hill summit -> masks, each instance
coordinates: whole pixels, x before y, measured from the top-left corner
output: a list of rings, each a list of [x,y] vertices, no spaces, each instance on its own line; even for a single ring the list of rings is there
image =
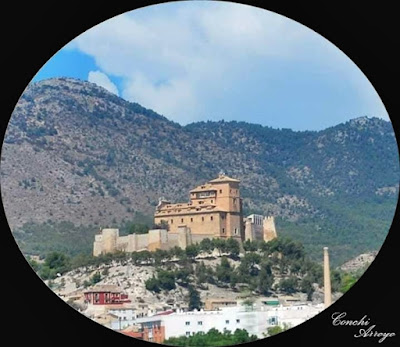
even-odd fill
[[[391,123],[378,118],[360,117],[321,131],[293,131],[289,129],[279,129],[243,122],[201,122],[182,126],[136,103],[130,103],[91,83],[68,78],[56,78],[30,84],[21,97],[12,115],[4,141],[1,160],[1,182],[3,203],[11,229],[24,239],[26,249],[34,236],[28,230],[38,230],[37,226],[52,223],[70,222],[77,226],[97,228],[121,224],[137,215],[152,216],[161,195],[172,201],[186,201],[191,187],[202,184],[223,170],[230,176],[240,179],[244,212],[276,216],[278,233],[286,234],[303,242],[310,252],[319,252],[321,244],[329,245],[333,255],[345,260],[360,253],[378,249],[382,243],[391,224],[397,200],[399,176],[399,160],[396,142]]]

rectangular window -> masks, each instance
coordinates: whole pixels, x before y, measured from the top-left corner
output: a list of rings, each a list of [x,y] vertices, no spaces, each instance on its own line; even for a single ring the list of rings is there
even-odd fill
[[[225,228],[222,228],[222,233],[225,233]]]
[[[236,323],[240,323],[240,319],[236,319]]]
[[[198,325],[203,325],[203,322],[202,321],[198,321]]]
[[[171,219],[171,224],[173,224],[173,219]]]
[[[213,200],[211,200],[211,203],[213,203]]]
[[[202,221],[204,221],[204,217],[202,217]]]
[[[226,320],[225,323],[228,324],[229,324],[229,320]]]
[[[269,324],[272,325],[277,325],[277,317],[270,317],[269,320]]]
[[[190,221],[193,222],[193,218],[191,218]]]
[[[213,216],[212,215],[210,219],[211,219],[212,222],[213,220]]]
[[[234,229],[234,233],[236,236],[237,232],[237,228]]]
[[[219,192],[222,193],[222,189],[220,189]]]
[[[233,198],[233,204],[236,204],[236,198]]]
[[[184,221],[183,217],[181,220],[181,223],[185,222]]]
[[[185,324],[186,326],[190,325],[190,321],[186,321]]]
[[[190,332],[188,330],[186,333],[186,336],[190,336]]]

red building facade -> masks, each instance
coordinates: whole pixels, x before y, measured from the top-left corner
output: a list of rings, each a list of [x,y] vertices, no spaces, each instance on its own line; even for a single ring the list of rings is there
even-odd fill
[[[97,286],[91,289],[84,292],[85,300],[88,303],[95,305],[102,305],[119,304],[126,303],[130,302],[128,295],[124,293],[119,287],[112,285],[100,285],[102,286]]]

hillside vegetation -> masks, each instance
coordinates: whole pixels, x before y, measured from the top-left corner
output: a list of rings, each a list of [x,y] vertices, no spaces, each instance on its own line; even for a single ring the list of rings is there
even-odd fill
[[[6,133],[1,160],[1,186],[3,202],[9,224],[25,253],[44,254],[52,249],[75,253],[90,250],[92,237],[99,228],[113,225],[121,227],[135,221],[137,212],[144,216],[148,225],[160,195],[175,201],[187,201],[189,189],[217,176],[220,170],[241,180],[241,191],[245,213],[271,214],[277,216],[277,232],[303,242],[306,250],[316,259],[320,259],[322,246],[330,246],[333,263],[340,263],[360,253],[379,249],[389,229],[397,203],[399,176],[399,160],[396,141],[391,123],[377,118],[361,117],[322,131],[295,132],[289,129],[278,129],[242,122],[203,122],[181,126],[135,103],[130,103],[91,83],[72,79],[58,78],[34,83],[28,86],[15,108]]]

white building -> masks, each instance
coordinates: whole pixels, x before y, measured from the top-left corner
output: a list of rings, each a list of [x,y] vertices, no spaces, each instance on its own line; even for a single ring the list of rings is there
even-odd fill
[[[121,330],[129,326],[133,325],[136,321],[136,312],[134,308],[130,307],[113,307],[108,309],[108,313],[109,313],[117,317],[117,319],[111,321],[110,324],[110,328],[114,330]]]
[[[184,312],[179,311],[165,316],[156,316],[137,319],[136,323],[140,324],[144,324],[152,322],[156,320],[161,322],[165,330],[165,339],[184,335],[189,336],[201,332],[205,333],[214,328],[222,332],[226,330],[233,332],[237,329],[244,329],[251,335],[253,334],[260,338],[264,337],[263,333],[266,333],[268,327],[286,324],[291,328],[307,320],[323,310],[323,306],[314,306],[303,304],[285,307],[281,305],[276,307],[271,307],[263,306],[256,310],[252,307],[244,306],[239,306],[223,308],[219,310],[207,311],[202,310],[198,311]]]

